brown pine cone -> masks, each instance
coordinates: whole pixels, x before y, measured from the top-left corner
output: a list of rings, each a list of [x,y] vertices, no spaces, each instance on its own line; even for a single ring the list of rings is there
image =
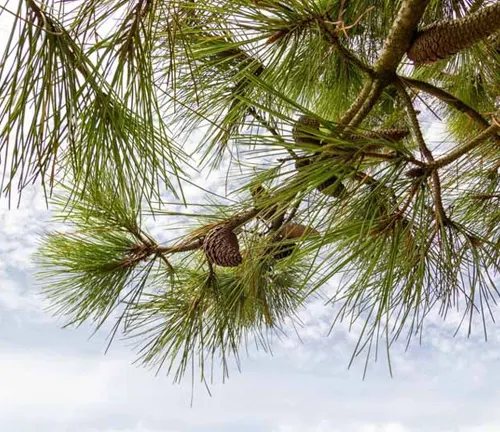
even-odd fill
[[[418,178],[423,177],[426,173],[427,172],[424,168],[420,167],[414,167],[405,172],[405,175],[410,178]]]
[[[370,138],[380,138],[395,142],[397,142],[403,139],[409,135],[409,131],[406,129],[391,128],[387,129],[380,129],[363,133],[364,136]]]
[[[297,144],[310,144],[321,145],[321,140],[316,136],[319,131],[320,125],[319,121],[307,115],[302,115],[295,123],[292,133],[294,140]]]
[[[286,258],[290,256],[293,252],[297,246],[297,244],[288,242],[286,243],[280,243],[281,238],[277,237],[264,249],[264,254],[266,258],[270,258],[273,260],[281,260]]]
[[[284,259],[288,257],[292,254],[295,249],[297,245],[294,243],[289,243],[287,244],[283,244],[279,245],[273,249],[273,258],[276,260],[280,260]]]
[[[224,225],[218,225],[209,232],[205,238],[203,244],[203,249],[209,261],[213,264],[225,267],[235,267],[242,263],[242,257],[239,250],[239,246],[237,237],[235,233]]]
[[[295,160],[295,169],[299,171],[300,170],[306,167],[311,164],[311,159],[307,157],[301,157]]]
[[[317,188],[317,190],[326,195],[337,198],[341,198],[345,194],[346,190],[345,186],[340,182],[338,176],[332,176],[327,180],[320,184]]]
[[[299,224],[293,222],[289,222],[283,227],[281,231],[281,235],[286,239],[293,239],[312,236],[316,236],[320,235],[319,231],[312,227]]]
[[[491,5],[481,8],[475,12],[460,18],[444,20],[434,23],[418,31],[412,43],[407,52],[408,58],[418,64],[431,63],[451,56],[476,43],[486,39],[488,36],[493,35],[498,31],[498,24],[500,21],[500,3],[494,1]]]

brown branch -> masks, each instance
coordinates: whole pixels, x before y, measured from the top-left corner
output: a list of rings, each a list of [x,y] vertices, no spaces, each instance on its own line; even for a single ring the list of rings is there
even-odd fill
[[[173,246],[159,246],[154,249],[154,252],[158,254],[170,254],[183,252],[187,252],[199,249],[202,247],[205,234],[200,234],[195,238],[191,238],[188,240]],[[229,229],[233,230],[257,216],[260,212],[260,209],[254,208],[244,212],[236,214],[225,220],[220,222],[218,225],[226,225]]]
[[[417,116],[416,112],[414,108],[413,103],[409,95],[401,82],[396,81],[395,85],[405,106],[407,113],[412,133],[419,147],[421,154],[426,158],[428,162],[433,162],[434,160],[432,153],[427,146],[423,137]]]
[[[442,198],[442,192],[440,179],[439,174],[437,170],[432,170],[432,186],[433,198],[436,214],[436,221],[437,225],[441,224],[445,225],[449,223],[449,219],[444,208]]]
[[[413,36],[424,12],[429,0],[404,0],[398,12],[398,14],[383,45],[382,52],[374,68],[377,74],[388,77],[392,76],[395,72],[402,58],[410,46]]]
[[[395,85],[405,106],[410,124],[412,133],[419,146],[421,152],[428,162],[429,167],[434,165],[434,158],[432,153],[427,146],[423,137],[415,110],[411,98],[401,82],[397,81]],[[449,219],[444,208],[442,196],[441,182],[438,171],[437,169],[433,169],[431,174],[432,180],[432,189],[435,213],[436,223],[438,225],[445,225],[449,223]]]
[[[438,169],[443,167],[453,162],[461,157],[479,145],[484,141],[494,134],[498,132],[500,128],[497,124],[493,124],[479,134],[473,139],[466,144],[449,153],[446,155],[439,158],[429,165],[434,169]]]
[[[368,95],[357,112],[349,123],[349,128],[353,128],[358,126],[365,118],[373,108],[380,97],[385,86],[385,83],[380,80],[376,79],[371,87],[370,91]]]
[[[351,107],[341,119],[339,123],[348,124],[351,128],[359,125],[372,109],[378,100],[385,86],[394,78],[395,72],[403,56],[410,45],[412,37],[424,12],[429,0],[404,0],[399,11],[395,21],[384,43],[382,52],[374,67],[374,72],[377,77],[373,82],[367,82],[362,91]]]
[[[437,98],[466,115],[484,129],[488,128],[490,124],[487,119],[482,116],[479,112],[456,97],[444,90],[426,82],[406,77],[399,77],[404,83],[412,87],[420,90]],[[496,135],[493,136],[496,142],[500,144],[500,137]]]

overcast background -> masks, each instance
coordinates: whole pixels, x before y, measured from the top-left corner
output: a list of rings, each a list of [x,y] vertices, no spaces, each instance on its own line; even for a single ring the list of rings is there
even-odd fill
[[[292,331],[287,339],[275,341],[273,355],[252,350],[249,358],[243,358],[241,373],[234,369],[227,383],[214,383],[211,397],[201,385],[191,386],[189,377],[180,385],[174,385],[169,377],[133,365],[134,351],[118,341],[105,356],[107,334],[104,330],[91,338],[92,328],[61,329],[63,323],[50,316],[33,277],[35,270],[31,260],[41,233],[48,228],[49,213],[40,192],[33,188],[26,191],[20,209],[8,209],[6,199],[0,199],[0,432],[191,432],[232,431],[315,432],[376,432],[445,431],[484,432],[500,430],[500,337],[497,324],[490,325],[487,344],[479,325],[470,339],[465,336],[465,329],[453,337],[461,315],[450,315],[446,323],[434,315],[429,316],[421,345],[415,343],[405,352],[404,340],[392,350],[393,378],[389,373],[385,359],[370,364],[366,379],[362,380],[364,363],[361,357],[351,369],[347,368],[357,338],[343,324],[336,327],[331,335],[327,335],[333,315],[332,309],[317,301],[301,314],[304,325],[299,331],[300,340]],[[207,189],[224,181],[223,174],[200,180]],[[439,131],[430,127],[426,136],[435,140]],[[163,223],[159,221],[152,233],[161,234]],[[191,197],[200,193],[190,189]]]
[[[451,315],[445,324],[437,316],[430,316],[420,346],[415,342],[405,354],[403,341],[392,349],[393,379],[389,374],[385,359],[370,364],[366,380],[362,380],[364,363],[361,357],[349,371],[347,367],[357,337],[341,325],[327,336],[333,314],[331,309],[317,301],[301,314],[305,325],[299,331],[301,341],[291,332],[289,338],[275,342],[273,355],[254,351],[243,362],[242,374],[233,369],[229,382],[213,384],[211,398],[200,384],[192,390],[189,377],[180,385],[173,385],[171,379],[133,365],[134,353],[125,343],[116,342],[108,354],[104,355],[106,331],[91,338],[92,328],[61,329],[62,322],[52,318],[33,278],[34,268],[30,257],[36,249],[39,234],[50,227],[42,195],[31,188],[24,197],[21,208],[8,210],[6,200],[0,202],[0,430],[8,432],[118,432],[233,431],[320,432],[500,431],[500,377],[498,370],[500,355],[500,336],[494,323],[489,327],[489,342],[485,342],[479,325],[471,338],[465,338],[465,330],[453,337],[460,315]],[[163,228],[160,220],[153,231],[158,235]]]

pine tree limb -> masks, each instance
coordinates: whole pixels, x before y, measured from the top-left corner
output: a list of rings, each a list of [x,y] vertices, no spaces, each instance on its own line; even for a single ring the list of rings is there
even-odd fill
[[[437,159],[429,164],[432,168],[438,169],[448,165],[466,154],[475,148],[482,143],[487,139],[497,133],[500,129],[498,124],[494,123],[486,129],[484,130],[473,139],[466,144],[449,153],[448,154]]]
[[[434,158],[432,153],[425,142],[412,101],[404,86],[401,82],[396,82],[395,85],[406,108],[410,126],[415,140],[418,144],[420,151],[431,166],[434,162]],[[436,220],[437,226],[449,224],[449,219],[444,208],[442,196],[441,180],[437,169],[433,169],[431,174],[432,180],[432,189]]]
[[[360,93],[349,109],[344,114],[339,121],[339,124],[344,125],[348,125],[361,108],[365,102],[369,95],[374,84],[372,79],[367,79]]]
[[[363,121],[373,108],[379,99],[385,86],[384,82],[378,79],[376,79],[371,87],[369,94],[363,102],[358,111],[349,123],[349,128],[355,128]]]
[[[374,71],[377,77],[372,83],[366,83],[361,93],[344,117],[348,119],[350,116],[349,127],[355,127],[360,124],[369,113],[378,100],[385,86],[394,78],[395,72],[403,56],[410,45],[411,38],[425,10],[425,8],[429,0],[405,0],[400,8],[395,21],[384,43],[382,52],[374,67]],[[344,123],[346,119],[342,118],[340,123]]]
[[[395,72],[402,58],[410,46],[412,38],[422,17],[429,0],[404,0],[400,8],[394,23],[384,43],[381,54],[374,67],[376,73],[383,76],[392,76]]]
[[[418,89],[439,99],[445,103],[458,110],[466,115],[484,129],[488,128],[490,124],[486,118],[485,118],[477,111],[472,107],[446,91],[429,83],[411,78],[399,76],[399,77],[405,84]],[[493,135],[493,139],[498,143],[500,143],[500,137],[497,135]]]
[[[413,136],[417,143],[419,147],[421,154],[426,158],[428,162],[433,162],[434,158],[426,143],[420,128],[419,122],[414,108],[413,103],[409,95],[404,87],[400,82],[396,82],[395,85],[406,108],[410,126],[412,131]]]
[[[199,249],[202,247],[204,234],[200,234],[199,236],[190,239],[173,246],[159,246],[155,248],[155,252],[159,254],[171,254],[183,252],[187,252]],[[220,222],[220,225],[224,225],[228,228],[232,230],[244,224],[254,218],[260,213],[261,209],[254,208],[245,212],[236,214],[225,220]]]

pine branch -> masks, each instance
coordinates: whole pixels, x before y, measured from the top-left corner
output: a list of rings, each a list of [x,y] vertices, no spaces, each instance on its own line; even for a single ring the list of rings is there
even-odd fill
[[[371,85],[367,82],[360,95],[340,122],[343,123],[351,116],[352,118],[349,123],[349,127],[355,127],[361,123],[375,105],[387,83],[393,79],[397,68],[402,58],[410,44],[410,41],[429,0],[404,0],[399,11],[394,24],[391,29],[385,41],[382,52],[374,67],[374,71],[376,78]]]
[[[445,103],[462,112],[484,129],[488,128],[491,124],[483,116],[472,107],[444,90],[429,83],[422,81],[406,77],[399,77],[403,82],[410,86],[423,91],[439,99]],[[496,135],[493,135],[493,139],[498,143],[500,143],[500,137]]]
[[[481,144],[490,137],[494,137],[498,132],[500,130],[500,126],[496,123],[495,123],[484,130],[473,139],[466,144],[435,160],[430,163],[429,166],[435,169],[442,168],[452,163],[472,150]]]
[[[434,158],[425,141],[422,134],[416,112],[413,106],[413,102],[410,97],[403,85],[399,82],[396,82],[395,85],[406,108],[410,126],[413,134],[413,136],[419,147],[421,154],[426,158],[428,162],[433,162]]]
[[[192,237],[187,240],[173,246],[157,246],[153,252],[161,254],[174,254],[176,253],[193,251],[201,248],[203,244],[203,239],[206,233],[202,233]],[[233,230],[246,223],[257,216],[262,211],[259,209],[252,209],[245,212],[238,213],[224,220],[217,223],[217,225],[223,225],[232,230]]]
[[[389,78],[393,76],[400,62],[410,45],[414,34],[428,4],[430,0],[403,0],[402,4],[399,10],[394,23],[384,43],[381,54],[374,66],[375,71],[379,77],[385,77]]]
[[[379,99],[385,86],[383,82],[378,79],[376,79],[371,87],[370,91],[355,115],[349,123],[349,128],[354,128],[358,126],[365,118],[370,112],[373,108]]]
[[[429,82],[397,76],[401,63],[425,11],[425,22],[441,16],[464,15],[468,1],[451,2],[409,0],[386,2],[368,18],[369,2],[182,1],[167,4],[139,0],[119,3],[91,1],[63,21],[72,36],[62,48],[69,66],[58,79],[64,82],[67,72],[77,77],[74,83],[84,82],[87,93],[74,85],[82,103],[74,118],[86,125],[79,137],[79,151],[62,162],[84,172],[82,155],[91,168],[128,165],[131,176],[114,177],[114,171],[101,170],[99,175],[80,176],[60,201],[71,209],[64,219],[76,228],[73,232],[47,235],[41,250],[49,294],[61,312],[79,323],[91,317],[101,323],[118,307],[126,336],[136,335],[145,364],[163,366],[179,380],[190,366],[199,369],[202,381],[216,362],[226,374],[230,356],[236,360],[246,340],[254,338],[268,349],[268,332],[276,331],[308,297],[334,277],[342,276],[336,301],[340,301],[341,316],[365,321],[356,354],[377,344],[384,329],[388,346],[407,328],[411,337],[431,308],[441,301],[443,313],[463,300],[472,311],[479,293],[491,299],[496,287],[488,272],[499,270],[498,165],[494,146],[480,144],[499,138],[497,125],[490,125],[480,112],[491,110],[495,87],[494,62],[482,53],[495,54],[483,45],[470,55],[478,64],[448,63],[454,96],[430,83],[440,80],[438,66],[415,72]],[[206,156],[231,144],[226,197],[209,198],[208,205],[197,201],[185,212],[170,208],[153,212],[156,216],[175,217],[171,226],[188,231],[162,245],[141,227],[141,190],[149,190],[153,183],[135,184],[136,173],[146,179],[156,177],[140,154],[152,137],[172,154],[176,149],[147,133],[149,121],[158,121],[164,131],[173,113],[176,137],[209,129],[197,148]],[[463,112],[484,130],[471,139],[468,121],[463,129],[447,116],[449,129],[459,137],[462,144],[438,159],[425,142],[409,88],[418,89]],[[31,11],[32,28],[57,41],[66,36],[41,13]],[[94,42],[85,32],[97,32],[100,23],[126,8],[120,23],[105,40]],[[467,73],[483,67],[480,78],[462,91]],[[405,141],[408,131],[401,128],[403,105],[413,139]],[[152,88],[166,96],[160,114]],[[360,21],[366,17],[348,41],[341,34]],[[364,62],[380,51],[374,67]],[[165,62],[172,80],[164,80]],[[161,158],[145,159],[157,167]],[[19,107],[30,99],[13,99]],[[219,199],[228,198],[232,205],[221,205]],[[199,159],[182,160],[196,166]],[[133,146],[130,137],[143,139]],[[268,196],[253,192],[260,187]],[[198,228],[189,229],[191,218]],[[414,153],[414,142],[422,154]]]
[[[404,86],[400,82],[396,82],[396,87],[406,108],[410,126],[414,137],[419,146],[420,151],[427,160],[429,165],[434,164],[434,158],[432,153],[427,146],[423,137],[415,110],[411,99]],[[444,208],[442,196],[441,180],[437,168],[431,171],[432,181],[432,188],[436,219],[437,226],[445,225],[449,224],[449,219]]]

